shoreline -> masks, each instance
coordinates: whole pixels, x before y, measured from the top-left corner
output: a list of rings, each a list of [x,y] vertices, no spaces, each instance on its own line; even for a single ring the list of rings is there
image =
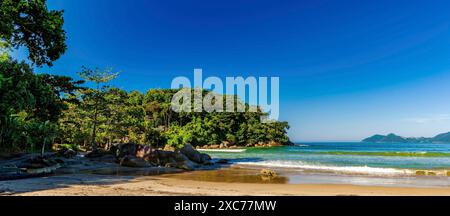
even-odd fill
[[[127,172],[115,173],[116,169],[111,173],[105,172],[101,174],[97,173],[64,173],[43,177],[5,181],[0,182],[0,196],[450,196],[450,187],[415,187],[395,185],[357,185],[352,183],[349,176],[339,176],[344,180],[339,184],[320,181],[317,174],[310,176],[309,183],[307,174],[300,177],[305,182],[298,184],[290,182],[290,176],[280,172],[280,176],[269,181],[264,180],[258,174],[258,170],[242,167],[238,168],[230,167],[214,170],[201,170],[177,173],[143,173],[139,174],[136,170],[129,170],[134,176]],[[330,175],[324,175],[324,179],[330,180]],[[384,178],[388,180],[392,178]]]
[[[397,187],[362,186],[348,185],[316,184],[307,184],[303,185],[287,184],[267,184],[245,183],[202,182],[190,180],[182,180],[174,178],[159,176],[140,177],[136,178],[127,176],[104,176],[84,174],[76,174],[72,175],[53,176],[44,178],[36,178],[2,182],[0,189],[0,195],[29,196],[450,196],[450,188],[419,188]]]

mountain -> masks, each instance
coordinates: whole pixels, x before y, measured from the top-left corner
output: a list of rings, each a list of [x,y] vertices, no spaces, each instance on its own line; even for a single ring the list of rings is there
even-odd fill
[[[402,143],[406,142],[406,139],[402,137],[391,133],[392,134],[386,135],[388,136],[379,135],[375,135],[371,137],[364,139],[363,142],[367,142],[382,143]]]
[[[450,143],[450,132],[446,133],[440,134],[436,136],[433,139],[432,137],[433,141],[434,142],[443,142]]]
[[[361,142],[383,143],[450,143],[450,132],[446,133],[440,134],[432,138],[427,138],[423,137],[417,138],[405,138],[392,133],[388,135],[384,136],[385,135],[375,135],[371,137],[365,139]]]

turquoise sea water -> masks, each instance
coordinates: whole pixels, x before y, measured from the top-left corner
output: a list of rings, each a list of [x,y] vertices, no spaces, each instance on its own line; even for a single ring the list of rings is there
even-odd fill
[[[440,170],[437,175],[448,175],[446,170],[450,170],[450,144],[429,144],[397,143],[300,143],[293,146],[266,148],[257,148],[249,149],[243,153],[209,153],[215,158],[225,158],[230,159],[232,163],[236,164],[280,168],[287,168],[304,171],[307,170],[325,172],[356,174],[381,175],[416,175],[418,170]]]

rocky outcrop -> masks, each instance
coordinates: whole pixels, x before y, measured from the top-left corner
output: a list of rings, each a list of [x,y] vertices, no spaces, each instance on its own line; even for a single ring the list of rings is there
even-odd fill
[[[11,180],[24,178],[37,177],[47,175],[52,173],[62,166],[64,162],[60,159],[54,159],[54,154],[43,157],[32,155],[24,155],[26,156],[11,159],[11,161],[7,161],[0,165],[0,180]]]
[[[54,173],[58,169],[75,162],[83,160],[91,162],[106,163],[117,163],[122,166],[135,168],[158,167],[167,167],[188,170],[193,170],[204,166],[213,165],[210,156],[199,152],[190,145],[186,146],[180,150],[168,151],[153,148],[149,146],[131,143],[119,144],[113,146],[110,151],[100,150],[86,154],[85,157],[75,157],[78,153],[71,149],[60,149],[55,153],[49,153],[42,157],[37,154],[23,154],[11,156],[7,155],[1,157],[4,160],[0,160],[0,180],[11,180],[15,179],[42,176]]]
[[[260,171],[260,175],[262,180],[265,181],[270,181],[278,177],[277,173],[275,171],[268,169],[264,169]]]
[[[229,161],[226,159],[220,159],[216,161],[216,164],[229,164]]]
[[[201,153],[195,149],[194,149],[192,145],[188,144],[189,145],[186,145],[182,148],[181,148],[180,152],[185,155],[188,159],[192,161],[200,164],[204,164],[210,161],[211,159],[212,158],[208,155],[203,153]]]
[[[149,167],[154,166],[143,159],[132,156],[124,156],[120,161],[120,165],[123,166],[127,167],[140,168]]]
[[[141,145],[133,143],[128,143],[126,144],[121,144],[115,145],[112,149],[113,154],[121,161],[121,165],[126,166],[136,167],[143,166],[156,166],[176,168],[187,170],[193,170],[197,168],[201,165],[208,165],[212,164],[210,156],[206,154],[203,154],[194,149],[191,145],[187,145],[178,151],[177,149],[172,151],[156,149],[149,146]],[[124,160],[122,159],[127,158]]]
[[[197,148],[204,149],[236,149],[245,147],[246,148],[254,148],[252,147],[261,148],[279,147],[281,146],[292,145],[294,144],[290,142],[285,144],[278,142],[274,141],[271,141],[267,142],[263,142],[248,144],[244,146],[239,146],[235,144],[228,142],[223,142],[219,145],[205,145]]]
[[[185,155],[177,151],[171,151],[157,150],[155,153],[155,158],[157,163],[161,166],[167,167],[176,168],[187,170],[193,170],[199,167],[201,165],[191,160]]]

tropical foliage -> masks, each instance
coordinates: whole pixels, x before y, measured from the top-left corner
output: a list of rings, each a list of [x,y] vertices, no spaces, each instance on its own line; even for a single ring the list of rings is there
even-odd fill
[[[56,143],[72,146],[79,146],[96,151],[99,147],[108,148],[111,144],[119,142],[133,142],[161,147],[168,145],[177,147],[187,143],[198,146],[219,144],[223,142],[241,146],[258,143],[273,142],[284,144],[289,142],[286,132],[289,126],[284,122],[262,123],[260,118],[267,115],[263,111],[249,112],[249,106],[240,101],[234,96],[227,96],[233,98],[232,103],[245,105],[247,112],[237,112],[173,112],[171,105],[172,98],[179,90],[152,89],[144,94],[137,91],[128,92],[122,89],[110,86],[108,82],[119,75],[111,69],[97,69],[83,68],[79,74],[82,80],[76,81],[69,77],[34,73],[33,66],[51,65],[66,51],[63,11],[52,11],[47,9],[45,0],[1,0],[0,5],[0,151],[44,151]],[[23,47],[28,49],[30,64],[12,59],[8,54],[11,49]],[[82,86],[86,81],[90,87]],[[210,92],[204,91],[203,96]]]

